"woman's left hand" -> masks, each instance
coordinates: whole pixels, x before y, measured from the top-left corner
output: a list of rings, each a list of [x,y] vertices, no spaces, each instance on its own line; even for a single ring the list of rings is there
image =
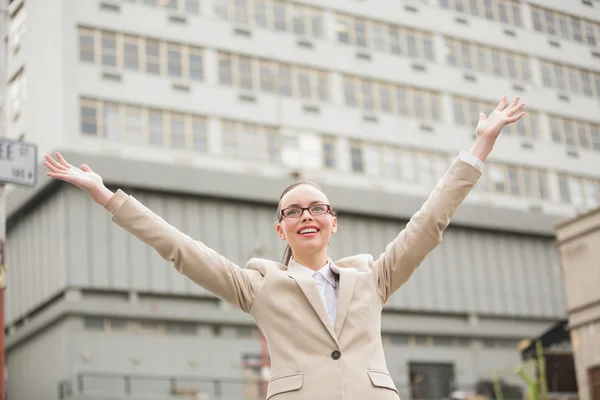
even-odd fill
[[[476,142],[471,152],[481,160],[485,161],[501,131],[507,125],[513,123],[525,116],[525,112],[517,112],[524,107],[524,103],[520,103],[520,97],[516,97],[507,107],[507,98],[505,95],[501,100],[496,108],[487,118],[484,113],[480,113],[480,117],[476,129]]]

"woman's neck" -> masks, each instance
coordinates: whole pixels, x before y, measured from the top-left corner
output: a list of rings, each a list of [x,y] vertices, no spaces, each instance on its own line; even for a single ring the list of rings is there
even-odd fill
[[[326,248],[324,251],[304,254],[294,254],[294,261],[301,265],[316,271],[320,270],[324,266],[328,263],[328,258]]]

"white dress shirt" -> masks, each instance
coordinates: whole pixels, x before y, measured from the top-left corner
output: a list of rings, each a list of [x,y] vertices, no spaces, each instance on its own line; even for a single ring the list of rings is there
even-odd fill
[[[317,271],[311,269],[300,264],[297,264],[304,269],[305,269],[306,273],[310,273],[316,283],[329,316],[330,323],[334,328],[336,319],[339,285],[339,281],[336,277],[336,274],[332,271],[331,266],[332,261],[329,259],[327,264],[325,265]],[[479,172],[483,173],[484,165],[482,161],[469,152],[461,151],[458,158],[476,168]]]

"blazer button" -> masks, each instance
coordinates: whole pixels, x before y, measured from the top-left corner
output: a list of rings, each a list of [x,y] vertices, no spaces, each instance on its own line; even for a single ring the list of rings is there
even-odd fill
[[[341,357],[341,353],[340,352],[336,350],[331,353],[331,357],[333,360],[337,360]]]

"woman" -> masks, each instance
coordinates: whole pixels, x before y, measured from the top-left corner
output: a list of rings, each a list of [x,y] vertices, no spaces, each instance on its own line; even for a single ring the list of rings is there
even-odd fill
[[[425,257],[441,242],[442,234],[455,212],[481,175],[482,162],[486,159],[503,127],[524,117],[518,96],[508,107],[505,96],[488,118],[481,113],[475,141],[470,153],[461,152],[423,206],[377,260],[370,255],[358,255],[334,262],[327,256],[328,242],[337,229],[337,220],[326,196],[315,183],[292,184],[281,196],[278,207],[277,235],[288,244],[283,264],[263,259],[251,259],[243,269],[173,227],[120,189],[114,194],[104,186],[101,177],[84,164],[79,169],[71,165],[57,152],[57,161],[47,155],[45,164],[50,171],[49,176],[74,184],[84,190],[110,213],[114,222],[153,248],[165,259],[172,262],[178,271],[217,296],[251,314],[268,341],[271,360],[271,376],[268,386],[267,399],[284,400],[362,400],[367,399],[398,400],[398,393],[387,369],[381,340],[380,319],[383,305],[398,288],[406,282]]]

